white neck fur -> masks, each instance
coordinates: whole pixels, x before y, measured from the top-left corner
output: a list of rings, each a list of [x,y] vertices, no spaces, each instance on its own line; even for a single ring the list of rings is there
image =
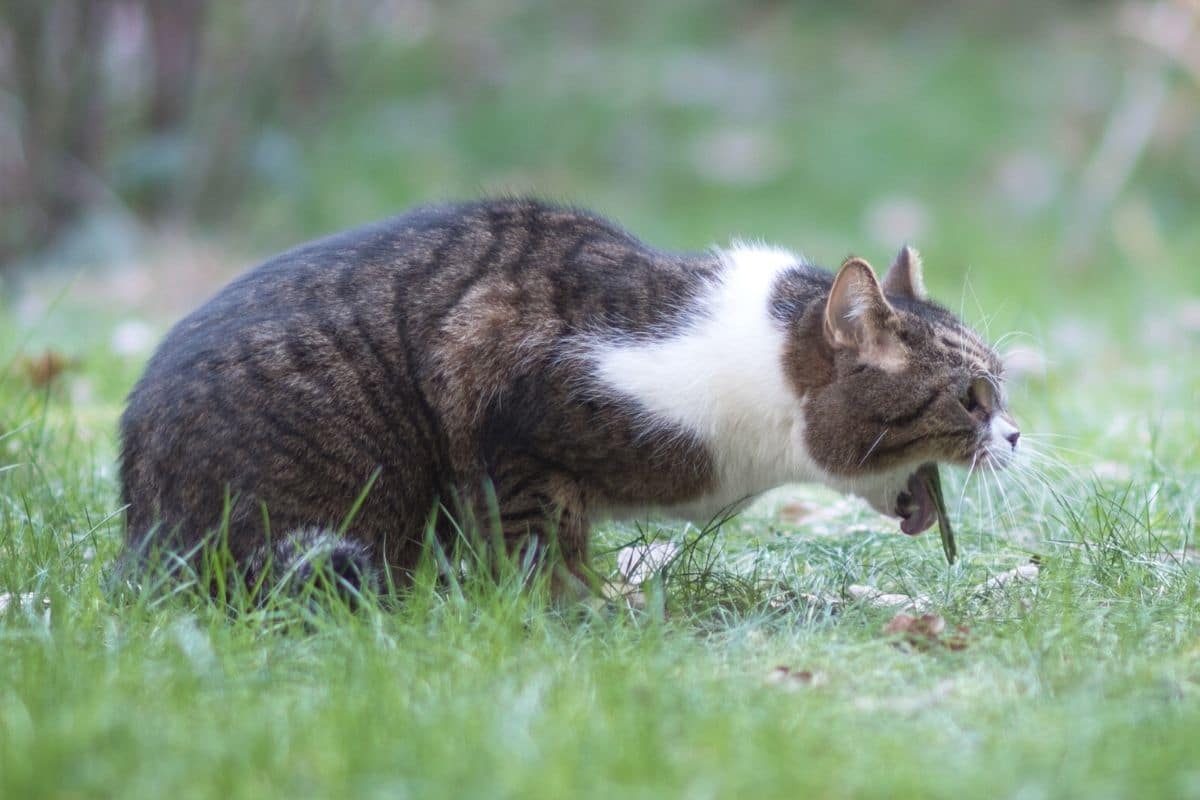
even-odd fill
[[[715,461],[717,485],[712,494],[684,507],[663,510],[703,522],[726,507],[784,483],[828,479],[810,456],[804,438],[803,399],[790,387],[783,370],[785,330],[769,309],[771,291],[780,273],[801,261],[786,250],[737,244],[720,254],[726,266],[701,305],[703,311],[691,326],[665,339],[600,342],[590,349],[597,378],[614,392],[634,400],[644,410],[646,428],[673,427],[686,430],[707,446]]]

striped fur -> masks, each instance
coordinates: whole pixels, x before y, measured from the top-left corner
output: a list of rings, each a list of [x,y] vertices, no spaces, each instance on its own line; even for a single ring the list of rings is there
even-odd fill
[[[562,581],[587,580],[589,525],[595,517],[657,509],[699,517],[785,481],[816,480],[863,495],[884,513],[895,513],[898,488],[917,462],[1006,457],[997,442],[1007,434],[998,359],[976,335],[920,295],[920,262],[906,249],[881,285],[865,262],[847,263],[837,277],[778,250],[747,247],[697,254],[661,253],[590,213],[520,199],[423,209],[300,247],[247,272],[171,330],[132,392],[121,425],[121,474],[131,554],[161,548],[187,553],[212,530],[227,523],[231,552],[252,572],[272,552],[277,561],[304,549],[270,542],[312,540],[337,553],[326,533],[343,525],[359,497],[363,500],[345,528],[359,573],[385,568],[401,584],[421,555],[427,531],[447,543],[463,525],[499,534],[511,550],[554,548]],[[973,380],[989,386],[978,414],[961,403]]]

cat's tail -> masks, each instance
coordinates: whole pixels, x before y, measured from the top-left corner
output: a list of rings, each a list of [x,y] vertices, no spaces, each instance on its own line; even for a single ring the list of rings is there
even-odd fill
[[[369,548],[362,543],[339,536],[335,531],[318,527],[306,527],[297,529],[255,550],[246,561],[248,584],[262,592],[301,593],[315,588],[329,590],[350,601],[357,601],[365,593],[378,593],[381,588],[381,576]]]

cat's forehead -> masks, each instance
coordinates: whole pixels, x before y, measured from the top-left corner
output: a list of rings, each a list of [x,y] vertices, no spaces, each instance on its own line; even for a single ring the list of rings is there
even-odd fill
[[[977,332],[959,320],[954,314],[943,308],[930,303],[919,303],[904,309],[909,328],[919,330],[922,347],[927,357],[965,371],[973,375],[990,377],[997,380],[1001,379],[1003,364],[998,355]]]

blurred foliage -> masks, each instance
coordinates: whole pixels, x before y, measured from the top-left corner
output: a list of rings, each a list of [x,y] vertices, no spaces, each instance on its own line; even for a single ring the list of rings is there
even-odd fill
[[[6,188],[0,195],[5,222],[0,229],[0,255],[10,256],[43,246],[100,212],[151,222],[230,221],[248,187],[269,170],[272,129],[279,126],[304,126],[313,99],[327,93],[332,83],[323,76],[331,27],[317,3],[217,3],[195,0],[6,0],[0,20],[0,74],[3,78],[4,115],[0,120],[0,170]]]
[[[908,238],[950,263],[984,268],[982,282],[1000,279],[1014,262],[1041,262],[1069,286],[1083,270],[1106,277],[1129,267],[1192,282],[1176,265],[1200,243],[1194,208],[1200,195],[1200,70],[1196,7],[1190,0],[1126,5],[873,2],[853,5],[722,0],[561,4],[540,0],[378,0],[220,3],[203,0],[4,0],[0,29],[0,261],[62,262],[65,252],[99,254],[107,241],[166,227],[215,231],[266,252],[303,238],[390,214],[411,204],[495,192],[530,192],[599,208],[664,246],[701,247],[730,232],[775,239],[826,262],[854,248],[880,258]]]

